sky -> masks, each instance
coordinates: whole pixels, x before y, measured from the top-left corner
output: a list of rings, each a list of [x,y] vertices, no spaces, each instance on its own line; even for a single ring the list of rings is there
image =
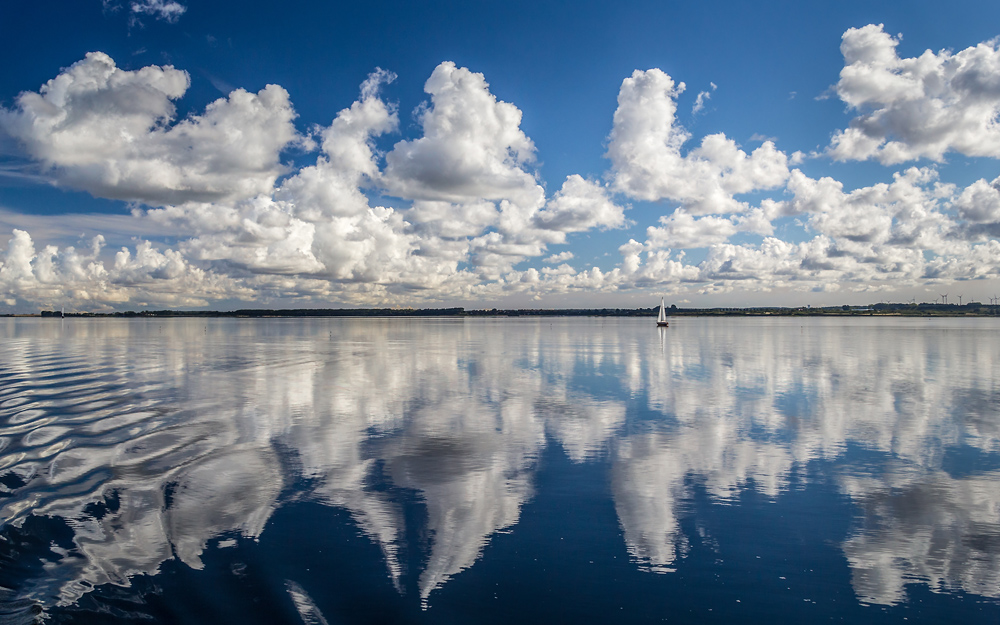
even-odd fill
[[[0,10],[0,312],[317,307],[632,307],[657,305],[660,297],[679,306],[811,306],[898,301],[991,302],[1000,291],[1000,4],[985,2],[827,2],[299,2],[164,0],[69,0],[62,2],[6,2]]]

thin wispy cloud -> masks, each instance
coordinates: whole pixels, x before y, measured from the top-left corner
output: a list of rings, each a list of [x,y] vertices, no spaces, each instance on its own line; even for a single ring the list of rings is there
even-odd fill
[[[134,21],[146,16],[169,23],[176,23],[183,14],[187,11],[187,7],[174,0],[138,0],[129,2],[129,10]]]
[[[711,91],[702,91],[697,94],[695,103],[691,111],[692,115],[696,115],[704,110],[706,102],[711,98],[711,94],[717,89],[717,85],[714,83],[710,83]]]

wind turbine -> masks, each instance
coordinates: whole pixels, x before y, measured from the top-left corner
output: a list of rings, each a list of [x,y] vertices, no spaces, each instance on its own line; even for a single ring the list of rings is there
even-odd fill
[[[947,305],[947,300],[948,294],[941,294],[942,302],[945,305]]]
[[[962,301],[963,295],[958,295],[959,301],[959,305],[962,306]]]

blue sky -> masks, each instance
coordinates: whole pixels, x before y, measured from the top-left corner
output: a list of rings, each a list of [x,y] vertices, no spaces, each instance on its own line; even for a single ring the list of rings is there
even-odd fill
[[[83,1],[5,4],[0,32],[0,212],[0,310],[20,312],[55,306],[84,310],[266,306],[640,306],[664,297],[681,305],[786,305],[935,300],[941,292],[987,302],[1000,288],[1000,191],[996,118],[1000,106],[1000,8],[992,3],[804,3],[312,2]]]

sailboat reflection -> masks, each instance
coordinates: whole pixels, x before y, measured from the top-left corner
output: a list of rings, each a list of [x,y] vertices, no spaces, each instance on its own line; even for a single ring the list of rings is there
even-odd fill
[[[338,320],[255,322],[177,320],[157,325],[76,322],[57,327],[8,323],[0,354],[0,514],[7,534],[43,518],[60,520],[72,539],[45,552],[44,575],[27,575],[11,585],[18,601],[68,606],[103,584],[127,586],[135,575],[153,575],[170,559],[198,570],[212,540],[233,534],[258,539],[279,507],[302,498],[346,510],[367,538],[380,547],[388,577],[401,592],[413,574],[421,603],[478,560],[496,532],[517,526],[525,504],[542,495],[535,486],[542,452],[554,442],[572,463],[608,462],[611,493],[627,551],[641,569],[662,574],[678,568],[691,538],[682,528],[695,481],[713,502],[732,504],[746,488],[778,501],[810,463],[828,463],[839,490],[858,506],[859,518],[842,545],[861,601],[889,604],[904,601],[908,582],[1000,598],[1000,472],[991,470],[957,473],[944,462],[960,450],[992,459],[1000,448],[1000,409],[991,385],[1000,375],[995,338],[986,330],[958,334],[879,325],[837,328],[776,320],[749,333],[740,321],[692,320],[684,333],[649,342],[649,328],[634,321],[565,320],[556,321]],[[420,571],[408,571],[402,557],[411,523],[395,491],[416,492],[426,512],[419,534],[428,537]],[[883,460],[856,462],[848,449],[861,447]]]

